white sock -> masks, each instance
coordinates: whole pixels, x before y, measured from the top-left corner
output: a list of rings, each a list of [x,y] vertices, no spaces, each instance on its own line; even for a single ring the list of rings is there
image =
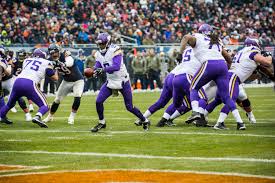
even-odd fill
[[[204,110],[204,114],[203,112],[204,116],[208,116],[209,112],[206,110]]]
[[[105,124],[105,119],[101,120],[99,120],[99,123],[104,124]]]
[[[192,101],[191,103],[192,109],[192,111],[196,112],[200,112],[199,109],[199,102],[197,101]]]
[[[251,117],[253,115],[252,110],[251,112],[247,112],[248,117]]]
[[[242,120],[240,115],[238,109],[236,109],[232,111],[232,113],[236,121],[236,122],[243,123],[243,120]]]
[[[201,107],[199,107],[199,110],[200,114],[204,114],[205,109]]]
[[[147,111],[142,115],[146,118],[147,118],[151,116],[151,112],[149,110],[145,110]]]
[[[222,112],[221,111],[217,122],[217,123],[221,123],[224,122],[227,117],[227,114]]]
[[[164,118],[168,120],[170,117],[171,116],[167,113],[164,113],[163,115],[163,119]]]
[[[69,114],[71,115],[69,116],[74,118],[76,114],[76,112],[72,112]]]
[[[174,119],[180,116],[181,115],[178,111],[177,109],[172,115],[170,118],[170,119]]]
[[[36,116],[39,116],[41,119],[42,115],[39,111],[37,114],[36,112]]]

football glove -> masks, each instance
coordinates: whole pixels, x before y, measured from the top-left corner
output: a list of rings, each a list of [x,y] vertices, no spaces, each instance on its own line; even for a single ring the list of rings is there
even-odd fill
[[[98,68],[94,70],[94,77],[97,77],[101,75],[102,73],[103,75],[103,70],[104,72],[103,68]]]
[[[268,51],[261,51],[261,54],[265,57],[271,56],[272,58],[272,53]]]

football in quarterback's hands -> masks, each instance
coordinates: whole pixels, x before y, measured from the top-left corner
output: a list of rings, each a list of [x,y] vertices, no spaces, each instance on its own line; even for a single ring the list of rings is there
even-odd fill
[[[85,78],[86,77],[88,78],[93,77],[94,73],[94,69],[92,68],[86,68],[84,71]]]

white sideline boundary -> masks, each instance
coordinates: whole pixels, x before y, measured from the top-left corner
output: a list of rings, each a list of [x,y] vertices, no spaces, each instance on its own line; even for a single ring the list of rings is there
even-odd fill
[[[131,154],[127,154],[107,153],[87,152],[59,152],[39,151],[24,151],[9,150],[5,151],[0,151],[0,153],[8,153],[29,154],[42,154],[59,155],[63,155],[84,156],[98,156],[102,157],[123,158],[127,158],[148,159],[155,159],[176,160],[184,160],[205,161],[231,161],[248,162],[269,163],[275,163],[275,159],[265,159],[249,158],[245,158],[225,157],[219,157],[221,158],[215,157],[184,157],[164,156],[144,155]]]
[[[256,175],[254,174],[237,173],[233,172],[218,172],[206,171],[202,171],[182,170],[173,170],[167,169],[169,170],[151,169],[88,169],[84,170],[66,170],[54,171],[40,172],[20,173],[16,173],[5,175],[0,175],[0,177],[11,177],[16,176],[35,175],[47,174],[60,173],[76,173],[91,172],[95,172],[114,171],[133,171],[148,172],[152,172],[171,173],[190,173],[195,174],[214,175],[234,176],[235,176],[251,178],[260,178],[271,179],[275,179],[275,176]]]
[[[30,166],[18,165],[4,164],[0,164],[0,166],[13,167],[18,167],[19,169],[4,170],[0,170],[0,173],[4,173],[15,172],[22,171],[31,170],[35,170],[47,168],[51,167],[49,166]]]
[[[147,132],[140,130],[142,131],[105,131],[102,133],[92,133],[88,130],[83,131],[69,130],[49,130],[45,129],[45,130],[38,129],[36,130],[0,130],[0,132],[15,133],[13,132],[20,133],[84,133],[91,134],[91,136],[99,136],[105,134],[109,135],[118,134],[154,134],[173,135],[203,135],[222,136],[231,136],[250,137],[270,138],[275,138],[275,135],[269,135],[249,134],[238,134],[222,133],[218,133],[222,131],[220,131],[216,133],[195,132],[183,132],[171,131],[173,129],[170,129],[170,131],[146,131]]]

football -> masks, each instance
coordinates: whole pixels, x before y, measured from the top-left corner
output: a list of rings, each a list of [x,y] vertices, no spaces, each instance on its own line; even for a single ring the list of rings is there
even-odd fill
[[[93,77],[94,72],[93,68],[86,68],[84,71],[85,78],[86,77],[88,78]]]

